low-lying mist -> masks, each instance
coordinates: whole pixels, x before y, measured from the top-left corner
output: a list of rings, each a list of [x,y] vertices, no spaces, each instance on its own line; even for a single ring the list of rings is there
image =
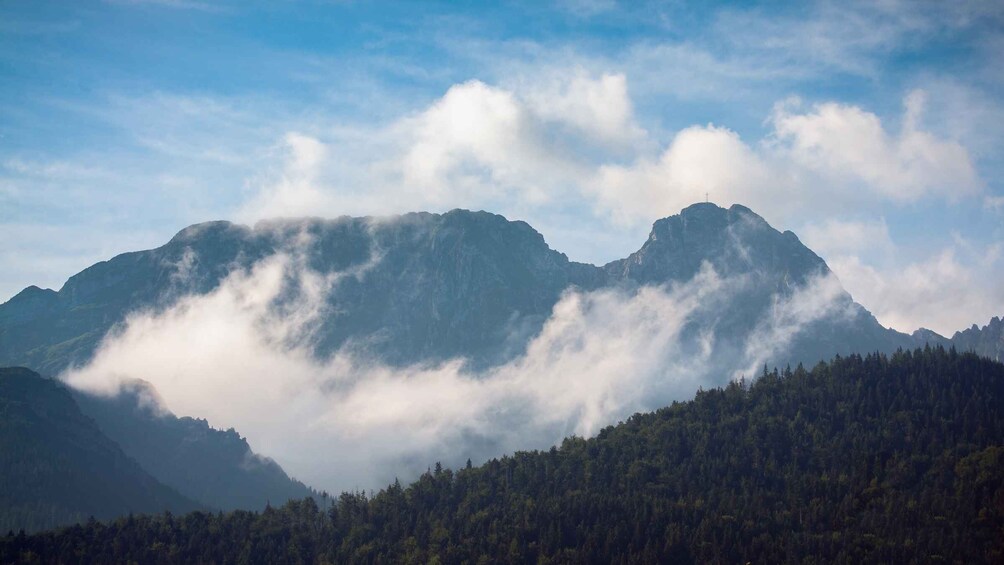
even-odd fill
[[[523,354],[501,366],[473,372],[463,359],[399,368],[343,351],[320,360],[312,349],[318,323],[334,307],[326,299],[332,287],[348,277],[366,278],[367,266],[325,275],[309,269],[298,252],[277,253],[246,270],[236,269],[210,294],[184,296],[165,309],[136,312],[106,337],[91,363],[62,374],[68,384],[95,394],[115,395],[131,379],[144,379],[154,386],[168,409],[177,414],[207,418],[216,427],[235,427],[259,453],[273,457],[292,475],[314,487],[331,491],[378,488],[395,479],[409,480],[437,462],[459,467],[469,458],[475,463],[516,450],[549,447],[569,435],[587,436],[638,411],[651,410],[692,396],[699,387],[717,386],[731,378],[754,375],[762,365],[787,346],[804,326],[837,310],[842,289],[833,276],[820,277],[776,302],[740,347],[718,347],[714,320],[748,281],[741,277],[723,278],[707,265],[689,282],[667,286],[566,292]]]

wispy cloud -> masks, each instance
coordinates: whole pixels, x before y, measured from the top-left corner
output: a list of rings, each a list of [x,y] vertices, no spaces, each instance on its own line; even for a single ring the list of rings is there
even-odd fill
[[[921,91],[913,91],[905,98],[903,124],[898,135],[889,134],[879,117],[858,107],[829,103],[815,105],[809,112],[793,113],[788,102],[777,105],[771,119],[782,153],[797,164],[835,179],[845,178],[866,183],[869,189],[894,200],[911,202],[932,192],[952,199],[978,195],[983,186],[967,149],[957,142],[941,139],[919,128],[924,110],[925,94]]]

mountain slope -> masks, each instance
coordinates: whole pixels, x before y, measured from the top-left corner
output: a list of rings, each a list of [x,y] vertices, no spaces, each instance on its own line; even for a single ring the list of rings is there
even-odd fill
[[[550,451],[522,453],[456,472],[437,468],[406,488],[396,483],[369,499],[363,493],[343,494],[327,513],[310,500],[255,514],[244,513],[130,520],[0,541],[1,562],[68,561],[82,549],[83,562],[338,563],[407,562],[462,563],[484,561],[558,563],[902,563],[919,562],[998,563],[1004,558],[1004,402],[1004,365],[971,355],[930,349],[880,356],[839,358],[810,370],[766,373],[752,385],[737,384],[698,393],[695,399],[606,428],[594,439],[571,438]]]
[[[39,530],[86,520],[90,515],[104,520],[134,512],[191,511],[202,507],[153,478],[98,429],[94,422],[82,414],[64,386],[24,368],[0,368],[0,526],[0,530]]]
[[[74,391],[74,397],[83,412],[95,420],[100,429],[154,477],[189,498],[215,509],[232,510],[237,509],[260,510],[269,503],[282,504],[289,500],[313,496],[313,492],[300,482],[290,479],[280,466],[272,460],[255,454],[246,441],[232,428],[225,431],[211,428],[206,421],[164,413],[151,400],[156,394],[148,384],[137,381],[115,398],[107,398]]]

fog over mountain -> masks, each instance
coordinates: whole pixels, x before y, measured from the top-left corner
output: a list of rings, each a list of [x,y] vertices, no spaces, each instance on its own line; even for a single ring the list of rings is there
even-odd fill
[[[812,364],[838,353],[884,351],[944,338],[886,330],[845,292],[826,264],[791,232],[779,232],[748,208],[700,203],[656,223],[640,250],[602,267],[568,261],[527,224],[484,212],[415,213],[396,217],[274,220],[248,227],[218,221],[186,228],[162,248],[122,255],[73,275],[58,292],[30,287],[0,307],[0,364],[24,364],[61,377],[74,386],[95,394],[114,395],[135,378],[150,382],[173,413],[208,418],[210,425],[237,428],[259,452],[273,457],[293,475],[315,487],[332,490],[376,487],[395,477],[412,477],[437,461],[456,465],[519,449],[549,446],[571,434],[588,435],[631,414],[691,396],[695,390],[759,372],[764,365]]]

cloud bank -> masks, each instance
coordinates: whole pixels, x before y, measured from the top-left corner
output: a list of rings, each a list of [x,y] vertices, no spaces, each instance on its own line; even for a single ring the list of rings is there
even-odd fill
[[[133,313],[117,331],[107,336],[92,363],[62,375],[70,385],[99,394],[114,395],[122,385],[137,377],[152,383],[171,412],[206,417],[213,425],[240,429],[257,451],[275,458],[292,474],[314,486],[336,492],[343,489],[379,487],[394,478],[411,479],[437,461],[456,466],[523,449],[547,447],[572,434],[587,436],[634,413],[691,397],[698,388],[718,385],[735,376],[754,373],[808,324],[832,313],[838,298],[832,279],[819,279],[777,303],[764,321],[748,338],[742,355],[726,357],[716,346],[713,325],[688,334],[688,324],[707,319],[709,310],[728,307],[728,301],[745,282],[742,278],[724,279],[707,265],[689,282],[675,286],[565,293],[524,354],[506,364],[477,372],[466,370],[463,358],[439,364],[396,368],[341,352],[320,360],[311,351],[313,331],[326,309],[325,293],[348,277],[366,278],[366,268],[324,275],[309,270],[295,250],[269,257],[249,269],[234,271],[216,290],[204,295],[184,296],[167,309]]]

